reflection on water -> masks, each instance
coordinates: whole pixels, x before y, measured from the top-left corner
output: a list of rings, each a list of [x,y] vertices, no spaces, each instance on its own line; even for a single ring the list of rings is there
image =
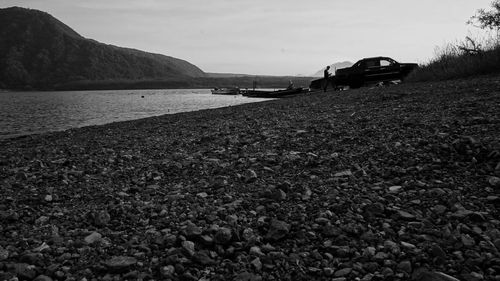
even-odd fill
[[[192,90],[182,89],[168,90],[129,90],[95,91],[47,92],[0,92],[0,138],[12,137],[14,136],[60,130],[91,125],[97,125],[120,121],[136,119],[166,114],[229,106],[245,103],[262,101],[266,99],[247,98],[242,96],[212,95],[209,89],[196,89]]]

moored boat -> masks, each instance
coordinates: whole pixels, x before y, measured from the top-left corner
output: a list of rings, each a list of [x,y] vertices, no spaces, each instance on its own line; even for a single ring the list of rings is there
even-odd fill
[[[242,92],[243,97],[244,96],[250,97],[269,98],[279,98],[291,96],[297,94],[299,94],[306,91],[304,89],[300,87],[301,88],[295,88],[279,90],[272,91],[260,90],[247,90]]]
[[[240,92],[239,88],[235,87],[228,87],[224,88],[215,88],[211,90],[212,94],[229,95],[236,95],[240,93]]]

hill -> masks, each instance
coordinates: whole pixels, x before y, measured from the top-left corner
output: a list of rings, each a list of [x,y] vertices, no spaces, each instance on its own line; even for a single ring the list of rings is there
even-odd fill
[[[349,67],[353,65],[353,63],[348,61],[343,61],[345,62],[337,62],[330,65],[331,71],[332,73],[336,69]],[[323,74],[324,68],[320,70],[319,70],[314,74],[311,76],[316,77],[323,77]]]
[[[186,61],[172,57],[104,44],[93,40],[84,38],[71,28],[47,13],[36,10],[15,7],[0,9],[0,88],[25,88],[48,89],[56,88],[66,84],[81,81],[85,83],[96,81],[134,81],[163,79],[169,81],[182,81],[205,76],[204,72],[196,66]]]

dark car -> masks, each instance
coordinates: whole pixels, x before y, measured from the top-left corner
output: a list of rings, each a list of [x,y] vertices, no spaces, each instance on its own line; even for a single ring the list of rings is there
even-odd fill
[[[359,88],[365,84],[372,83],[387,82],[389,81],[402,80],[411,72],[419,66],[415,63],[400,63],[389,57],[373,57],[371,58],[365,58],[358,61],[352,66],[347,68],[337,69],[335,73],[335,81],[336,85],[345,85],[354,88]]]

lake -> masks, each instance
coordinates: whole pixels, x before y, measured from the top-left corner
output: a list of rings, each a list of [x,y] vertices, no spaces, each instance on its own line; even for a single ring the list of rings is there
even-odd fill
[[[23,135],[63,130],[92,125],[99,125],[113,122],[137,119],[154,116],[230,106],[246,103],[265,101],[269,99],[249,98],[239,95],[235,96],[229,95],[212,95],[209,89],[164,89],[162,90],[126,90],[47,92],[0,92],[0,138],[8,138]]]

